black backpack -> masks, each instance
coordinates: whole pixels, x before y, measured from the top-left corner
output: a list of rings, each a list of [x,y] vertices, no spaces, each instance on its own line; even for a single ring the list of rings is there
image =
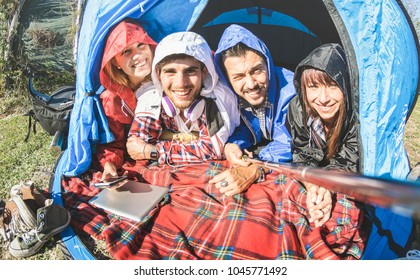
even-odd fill
[[[75,86],[63,86],[59,88],[50,95],[44,94],[38,91],[33,87],[32,78],[29,78],[28,89],[31,101],[33,106],[25,115],[30,117],[29,118],[28,132],[25,139],[26,143],[30,135],[31,125],[34,133],[36,133],[36,123],[39,122],[43,129],[52,136],[57,137],[59,134],[61,138],[65,138],[68,134],[70,116],[74,103],[75,94],[76,90]],[[32,124],[32,119],[34,119],[34,123]]]

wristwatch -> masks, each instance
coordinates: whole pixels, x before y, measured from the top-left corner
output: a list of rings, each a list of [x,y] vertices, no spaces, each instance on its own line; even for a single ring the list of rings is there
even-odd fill
[[[153,144],[153,146],[150,153],[150,158],[154,160],[157,160],[159,155],[155,146]]]
[[[259,177],[256,182],[259,183],[264,182],[265,180],[265,172],[263,167],[259,166],[258,169],[259,173]]]

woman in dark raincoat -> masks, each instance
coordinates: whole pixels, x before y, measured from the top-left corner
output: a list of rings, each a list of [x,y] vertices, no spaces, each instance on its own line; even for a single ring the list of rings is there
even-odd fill
[[[286,125],[292,138],[293,162],[300,165],[308,165],[314,167],[321,167],[329,169],[337,169],[352,172],[359,172],[358,126],[357,117],[353,110],[348,68],[344,51],[339,44],[325,44],[312,51],[304,60],[300,62],[295,71],[294,82],[297,94],[290,102],[287,117]],[[330,217],[331,205],[331,193],[323,187],[305,183],[308,193],[307,205],[311,213],[311,220],[315,221],[316,226],[322,225]]]

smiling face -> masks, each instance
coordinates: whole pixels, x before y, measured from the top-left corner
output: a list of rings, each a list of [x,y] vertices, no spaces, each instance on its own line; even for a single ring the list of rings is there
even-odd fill
[[[122,52],[115,55],[115,62],[116,66],[120,68],[127,76],[130,82],[134,88],[138,87],[151,72],[151,67],[153,56],[152,50],[148,44],[138,43],[134,43],[127,46]]]
[[[344,102],[344,95],[337,83],[327,76],[324,72],[313,69],[305,70],[302,75],[302,84],[308,105],[315,111],[316,111],[326,126],[332,125],[338,117],[338,113]]]
[[[164,92],[170,99],[174,105],[182,111],[183,110],[190,107],[193,102],[199,95],[205,78],[207,74],[207,68],[194,58],[186,56],[187,57],[178,58],[170,61],[170,62],[156,68],[156,70]]]
[[[267,93],[269,84],[268,77],[268,71],[266,63],[264,59],[253,51],[246,51],[245,55],[241,56],[236,56],[226,57],[223,61],[229,81],[233,89],[240,97],[244,99],[253,106],[258,106],[264,103]]]

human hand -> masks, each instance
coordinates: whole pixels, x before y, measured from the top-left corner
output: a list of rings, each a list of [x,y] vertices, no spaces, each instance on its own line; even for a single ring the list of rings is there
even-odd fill
[[[125,179],[121,181],[111,185],[111,186],[107,188],[110,190],[115,190],[125,185],[129,180],[130,179],[126,178]],[[127,177],[128,175],[128,171],[125,171],[123,175],[121,175]]]
[[[309,222],[314,222],[315,227],[319,227],[326,223],[331,216],[332,205],[332,201],[331,192],[322,187],[309,183],[305,183],[307,191],[307,197],[306,202],[308,209],[310,215]]]
[[[114,177],[118,175],[117,173],[117,169],[114,164],[110,162],[106,162],[104,165],[104,169],[102,174],[101,181],[105,182],[109,181],[112,177]]]
[[[199,132],[195,132],[195,131],[188,133],[176,133],[168,130],[164,130],[161,135],[159,139],[162,140],[170,141],[173,140],[179,141],[183,143],[190,143],[191,141],[198,140],[199,138]]]
[[[118,175],[115,167],[116,166],[109,162],[106,162],[104,166],[104,171],[102,175],[101,180],[103,182],[112,182],[116,177],[117,179]],[[127,178],[123,180],[116,183],[114,183],[108,187],[106,188],[113,190],[118,188],[122,186],[129,181],[128,180]],[[127,177],[128,175],[128,171],[125,171],[123,175],[121,175]]]
[[[226,157],[226,158],[230,163],[233,167],[241,166],[245,167],[250,165],[251,164],[242,160],[243,153],[237,144],[231,143],[226,143],[224,149],[224,153]]]
[[[132,159],[137,160],[141,160],[146,159],[145,153],[145,149],[148,144],[143,140],[138,137],[134,136],[132,136],[128,138],[126,145],[128,154],[129,154]]]
[[[213,177],[208,183],[214,184],[217,189],[223,194],[227,196],[232,196],[239,193],[243,192],[248,189],[253,182],[258,179],[259,175],[258,165],[252,164],[248,166],[238,166],[227,170]]]
[[[198,140],[199,138],[199,132],[193,132],[189,133],[178,133],[174,134],[172,139],[175,140],[179,141],[183,143],[189,143],[195,140]]]

